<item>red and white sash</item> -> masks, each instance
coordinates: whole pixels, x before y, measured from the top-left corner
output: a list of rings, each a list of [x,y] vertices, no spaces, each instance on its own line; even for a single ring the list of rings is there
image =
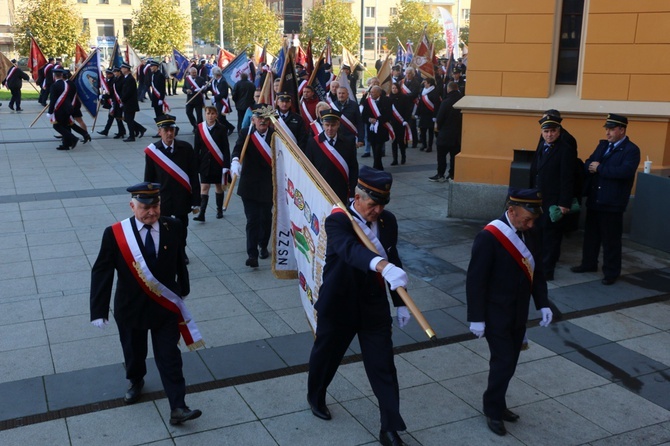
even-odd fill
[[[268,144],[265,139],[261,137],[260,133],[255,130],[251,137],[251,139],[255,146],[258,150],[264,160],[271,166],[272,164],[272,152],[271,148]]]
[[[192,192],[192,190],[189,178],[185,171],[160,150],[159,151],[153,143],[145,148],[144,152],[148,156],[169,174],[174,179],[186,189],[190,192]]]
[[[196,93],[200,91],[202,87],[199,86],[193,78],[192,76],[187,76],[186,79],[189,85],[189,89],[192,90],[193,93]]]
[[[318,145],[321,149],[324,154],[335,166],[342,175],[346,183],[350,182],[349,181],[349,168],[347,163],[341,155],[335,148],[335,147],[328,142],[328,137],[324,134],[325,140],[321,142],[320,136],[313,136]]]
[[[47,64],[44,68],[43,72],[44,74],[44,78],[42,86],[42,88],[46,88],[47,81],[47,77],[51,71],[54,66],[53,64]]]
[[[119,222],[115,223],[112,228],[118,247],[129,270],[141,288],[150,298],[163,307],[178,315],[179,321],[178,327],[186,345],[190,350],[194,350],[205,345],[201,335],[195,323],[182,298],[159,281],[153,274],[147,265],[132,227],[133,223],[129,218]]]
[[[65,102],[67,98],[69,91],[70,87],[68,83],[64,81],[63,80],[64,85],[64,89],[60,96],[57,99],[54,106],[54,112],[60,109]]]
[[[401,124],[403,124],[404,134],[404,140],[405,142],[410,141],[411,143],[412,139],[412,135],[410,130],[409,125],[403,118],[401,114],[398,111],[394,104],[392,108],[393,115],[397,122]]]
[[[233,110],[230,108],[230,104],[227,98],[221,98],[221,102],[222,106],[221,114],[225,114],[228,113]],[[217,84],[217,81],[213,81],[211,85],[212,85],[212,89],[215,95],[217,95],[221,94]]]
[[[163,102],[162,107],[163,112],[166,112],[171,110],[165,98],[161,98],[161,94],[155,86],[153,77],[152,75],[151,81],[152,93],[157,100],[158,101],[162,101]]]
[[[301,97],[303,93],[304,89],[305,86],[308,85],[308,81],[307,80],[303,80],[300,84],[298,88],[298,96]]]
[[[305,119],[307,119],[307,122],[311,122],[315,120],[316,119],[312,116],[306,103],[303,99],[300,103],[301,110]]]
[[[121,107],[123,106],[120,95],[118,94],[117,87],[117,82],[115,81],[113,85],[114,95],[116,99],[116,100]]]
[[[6,82],[10,80],[15,74],[17,72],[17,68],[16,66],[12,66],[9,70],[6,76],[5,81]]]
[[[521,239],[512,228],[500,220],[494,220],[483,229],[492,233],[501,244],[510,254],[525,274],[530,283],[532,283],[535,265],[533,256]]]
[[[353,135],[358,136],[358,130],[355,125],[351,122],[351,120],[347,118],[344,114],[341,114],[340,118],[341,122],[347,130],[349,130]]]
[[[316,138],[320,135],[319,134],[323,132],[323,128],[319,122],[315,120],[310,123],[310,128]]]
[[[373,117],[378,120],[381,115],[376,101],[369,96],[368,95],[367,101],[372,113]],[[389,134],[389,139],[394,140],[395,138],[395,133],[392,126],[389,122],[384,122],[383,125],[387,130]],[[370,126],[371,130],[375,133],[377,133],[377,126],[379,122]]]
[[[432,102],[428,97],[428,94],[433,91],[435,87],[433,86],[432,86],[428,88],[424,88],[421,95],[421,99],[424,104],[431,112],[435,112],[435,106]]]
[[[223,155],[217,144],[212,137],[211,133],[205,122],[201,122],[203,123],[198,124],[198,130],[201,137],[205,145],[208,149],[210,153],[217,162],[223,168],[224,164]]]

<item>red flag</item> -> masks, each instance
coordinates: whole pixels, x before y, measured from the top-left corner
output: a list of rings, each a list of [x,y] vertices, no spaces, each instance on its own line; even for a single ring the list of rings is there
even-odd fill
[[[222,48],[220,48],[217,57],[217,65],[221,68],[225,68],[231,61],[235,59],[236,56]]]
[[[85,60],[88,56],[87,52],[84,49],[79,43],[76,43],[75,54],[75,65],[78,65],[77,66]]]
[[[312,51],[312,40],[310,39],[308,43],[308,45],[305,58],[306,58],[306,62],[304,65],[306,70],[308,74],[308,76],[311,76],[311,74],[314,70],[314,61]]]
[[[427,38],[425,31],[418,45],[411,64],[425,77],[435,78],[434,71],[432,47]]]
[[[28,62],[28,66],[32,74],[33,80],[37,81],[39,74],[39,68],[47,64],[47,60],[43,54],[33,36],[31,38],[30,53],[30,57]]]
[[[295,63],[298,64],[303,65],[301,66],[306,67],[307,60],[306,53],[303,49],[302,46],[298,46],[296,50],[296,56]]]

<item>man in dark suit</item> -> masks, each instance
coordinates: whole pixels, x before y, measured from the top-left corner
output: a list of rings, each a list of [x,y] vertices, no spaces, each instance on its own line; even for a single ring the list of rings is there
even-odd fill
[[[38,74],[38,78],[36,82],[41,87],[40,92],[38,99],[38,103],[43,106],[47,106],[47,99],[49,98],[51,87],[54,81],[53,73],[51,72],[54,67],[54,58],[50,57],[45,65],[39,68]]]
[[[135,136],[142,137],[147,129],[143,126],[135,121],[135,114],[140,110],[137,95],[137,85],[135,80],[131,73],[131,66],[124,62],[120,67],[122,75],[122,80],[120,83],[121,108],[123,113],[123,118],[128,127],[129,134],[127,138],[122,141],[129,142],[135,141]]]
[[[198,173],[199,164],[192,146],[188,142],[175,139],[176,122],[174,116],[165,115],[155,118],[161,140],[154,143],[145,149],[145,164],[144,181],[160,183],[161,187],[161,213],[166,216],[173,216],[182,222],[184,245],[186,245],[187,229],[189,220],[188,215],[192,212],[196,214],[199,212],[201,203],[200,184]],[[188,264],[188,256],[185,260]]]
[[[369,96],[362,101],[363,108],[362,113],[363,122],[367,123],[368,127],[368,138],[371,145],[373,156],[373,167],[378,170],[383,170],[382,159],[382,153],[384,144],[389,138],[389,129],[391,126],[390,120],[393,116],[392,109],[392,104],[389,98],[382,94],[382,88],[377,85],[370,88]]]
[[[429,179],[430,181],[441,182],[454,178],[455,166],[455,156],[461,151],[461,140],[462,118],[460,109],[455,108],[454,105],[463,97],[456,83],[450,82],[447,85],[446,96],[440,105],[434,126],[434,130],[436,134],[437,166],[437,174]],[[449,174],[445,177],[447,166],[446,158],[448,153],[450,155],[449,170]]]
[[[271,106],[264,104],[253,104],[252,109],[252,124],[247,131],[241,131],[232,153],[231,174],[240,177],[237,194],[242,198],[246,219],[246,247],[248,258],[245,265],[254,268],[259,267],[258,258],[265,259],[269,257],[268,244],[271,239],[273,195],[272,164],[272,152],[270,146],[274,130],[269,127],[270,121],[268,116],[274,112]],[[242,152],[248,132],[250,136],[244,157]]]
[[[308,133],[306,124],[300,114],[296,113],[291,110],[292,104],[292,96],[286,92],[281,92],[277,94],[277,104],[279,119],[283,120],[295,138],[299,147],[304,148],[307,142]]]
[[[356,146],[353,139],[338,132],[341,125],[339,112],[333,109],[321,110],[320,117],[324,131],[309,139],[304,152],[314,166],[321,174],[337,195],[342,203],[347,205],[352,196],[358,180],[358,165],[356,155]]]
[[[628,119],[622,115],[609,114],[605,123],[606,139],[600,141],[595,150],[585,162],[586,175],[587,211],[581,265],[570,268],[572,272],[579,273],[590,271],[597,271],[598,259],[601,243],[603,248],[603,285],[612,285],[621,274],[621,264],[623,215],[629,200],[631,190],[640,161],[640,149],[626,135]]]
[[[538,226],[542,243],[542,261],[546,280],[554,280],[554,272],[556,264],[559,258],[565,222],[563,218],[552,221],[550,207],[557,206],[563,216],[567,215],[570,211],[574,194],[575,169],[577,156],[576,147],[569,144],[560,137],[561,131],[561,118],[553,116],[546,116],[539,120],[541,127],[542,143],[538,145],[530,170],[531,180],[531,186],[540,190],[542,195],[542,206],[543,212],[538,221]]]
[[[417,74],[415,68],[409,66],[405,71],[405,78],[403,82],[403,89],[408,96],[417,104],[422,88],[422,80]],[[411,120],[409,122],[413,140],[413,148],[417,147],[419,141],[417,127],[417,121],[415,117],[416,110],[414,110]]]
[[[408,278],[404,271],[396,248],[398,229],[395,215],[383,209],[390,200],[392,175],[363,165],[360,170],[354,199],[348,211],[355,219],[353,223],[344,211],[334,212],[325,220],[325,229],[328,235],[323,280],[315,306],[318,321],[315,341],[310,355],[307,399],[314,416],[330,421],[331,415],[326,405],[326,392],[351,341],[358,335],[365,369],[374,393],[378,400],[381,420],[380,441],[383,445],[405,445],[397,432],[407,429],[399,410],[399,387],[393,359],[392,320],[384,280],[388,281],[392,299],[397,309],[398,321],[401,328],[410,320],[409,312],[395,290],[406,286]],[[353,229],[357,223],[382,253],[377,253],[365,247]]]
[[[161,72],[158,62],[154,61],[149,61],[150,71],[149,75],[150,91],[150,95],[151,103],[155,113],[155,117],[163,116],[164,112],[164,103],[166,95],[166,78]]]
[[[226,130],[227,134],[228,135],[232,134],[236,127],[227,120],[226,115],[232,111],[229,99],[229,85],[222,75],[222,70],[216,66],[212,68],[212,81],[210,87],[209,87],[213,94],[212,102],[218,111],[218,115],[217,119]]]
[[[204,345],[194,324],[180,329],[180,323],[189,315],[181,300],[190,293],[189,278],[183,255],[184,251],[181,226],[177,220],[160,216],[160,184],[142,183],[126,189],[133,195],[130,204],[134,216],[107,228],[104,232],[100,250],[91,274],[90,310],[92,324],[103,329],[108,323],[111,295],[115,270],[118,276],[114,302],[114,314],[124,355],[126,377],[130,382],[130,386],[124,397],[125,404],[133,404],[140,399],[146,373],[147,335],[151,330],[152,344],[156,363],[171,409],[170,424],[176,425],[200,416],[202,411],[189,409],[185,403],[185,382],[182,370],[182,359],[178,344],[181,331],[189,347],[194,348]],[[153,283],[157,287],[148,287],[145,282]],[[165,291],[157,290],[161,284],[165,286]]]
[[[198,71],[195,67],[189,68],[189,74],[185,76],[182,91],[187,95],[186,98],[187,104],[185,107],[186,114],[193,129],[194,135],[197,131],[197,125],[203,121],[203,117],[204,97],[206,89],[206,83],[205,79],[198,75]]]
[[[11,98],[9,104],[9,108],[18,112],[23,111],[21,107],[21,91],[23,80],[29,81],[29,76],[16,65],[16,59],[11,60],[12,65],[7,72],[5,79],[2,80],[2,84],[11,91]]]
[[[542,201],[538,189],[514,189],[510,188],[506,211],[500,218],[489,223],[475,238],[466,278],[467,320],[471,322],[470,331],[478,337],[485,336],[490,350],[488,386],[483,396],[483,409],[489,429],[498,435],[506,435],[504,421],[515,422],[520,417],[507,408],[505,397],[509,383],[514,374],[525,333],[531,294],[536,307],[542,314],[541,326],[548,326],[553,316],[547,297],[547,287],[541,265],[538,235],[533,229],[534,223],[542,212]]]
[[[247,73],[240,73],[240,80],[233,86],[232,93],[232,98],[235,103],[235,108],[236,106],[238,116],[237,131],[240,132],[242,123],[247,109],[255,103],[254,98],[254,93],[256,89],[254,83],[249,80]]]
[[[72,134],[70,120],[72,105],[68,99],[69,95],[70,87],[63,78],[65,71],[61,68],[55,68],[50,71],[50,76],[52,72],[55,80],[51,85],[49,97],[49,107],[47,115],[54,128],[62,137],[62,143],[56,150],[67,150],[74,149],[80,140]]]
[[[126,133],[125,127],[123,123],[123,113],[121,99],[122,87],[124,79],[119,68],[115,66],[112,70],[114,77],[111,83],[109,84],[111,92],[112,104],[112,113],[117,121],[118,127],[118,133],[115,134],[114,139],[121,139],[125,137]]]
[[[339,131],[340,134],[351,136],[355,139],[357,148],[365,145],[365,126],[362,119],[359,106],[357,102],[349,97],[349,90],[345,87],[340,86],[337,90],[337,101],[334,105],[341,114],[341,123]]]

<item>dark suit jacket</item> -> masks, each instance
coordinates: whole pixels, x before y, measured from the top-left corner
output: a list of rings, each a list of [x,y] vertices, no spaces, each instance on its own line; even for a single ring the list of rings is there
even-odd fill
[[[281,115],[280,111],[280,119],[283,119],[287,127],[291,130],[292,134],[296,137],[297,145],[302,148],[307,144],[308,136],[308,132],[307,127],[303,119],[300,114],[293,112],[289,111],[285,120]]]
[[[627,137],[612,151],[605,156],[609,143],[605,140],[601,140],[592,155],[585,161],[586,179],[586,189],[588,196],[586,204],[588,208],[596,211],[619,212],[624,212],[628,203],[632,187],[640,161],[640,149]],[[600,162],[597,172],[592,174],[588,170],[588,165],[594,161]]]
[[[273,191],[272,166],[268,164],[250,139],[242,164],[242,172],[239,179],[238,195],[244,199],[267,203],[273,203]],[[238,157],[239,159],[248,131],[256,131],[252,126],[248,129],[242,129],[238,139],[231,155],[232,158]],[[265,136],[266,143],[271,146],[272,136],[274,130],[270,128]]]
[[[436,145],[442,147],[460,147],[461,143],[462,117],[460,109],[455,108],[454,105],[463,97],[459,89],[446,94],[445,98],[440,105],[438,111],[435,124],[438,129],[438,134],[436,138]]]
[[[392,105],[391,101],[387,96],[381,95],[377,101],[377,106],[381,115],[377,119],[379,123],[377,130],[377,133],[369,132],[368,137],[372,144],[379,144],[389,140],[389,133],[384,124],[392,119]],[[361,103],[363,104],[362,117],[364,124],[369,127],[370,126],[369,119],[375,117],[373,114],[367,99],[361,99]]]
[[[411,118],[411,113],[414,105],[412,99],[406,94],[400,93],[398,94],[391,94],[389,97],[392,103],[405,122],[409,122]],[[396,135],[396,139],[400,138],[401,141],[404,137],[404,127],[394,116],[391,120],[394,131]]]
[[[11,74],[11,77],[7,76],[1,83],[9,89],[18,88],[22,87],[23,80],[29,81],[30,79],[28,75],[24,71],[17,67],[13,67],[14,69]],[[9,74],[9,71],[13,69],[10,67],[7,74]]]
[[[156,91],[156,92],[153,91],[150,92],[152,106],[157,106],[159,100],[164,100],[166,95],[166,78],[158,69],[155,73],[151,73],[151,80],[152,90],[154,86]],[[155,95],[157,91],[158,95]]]
[[[121,97],[122,107],[124,112],[128,111],[129,112],[135,111],[136,112],[140,110],[139,105],[137,91],[137,84],[134,78],[130,73],[124,79],[123,74],[120,78],[119,84],[117,84],[117,88]]]
[[[61,79],[51,85],[50,92],[48,113],[54,115],[55,120],[62,125],[68,125],[70,121],[70,117],[72,109],[72,105],[68,97],[56,107],[58,99],[64,91],[66,87],[66,80]]]
[[[256,89],[254,83],[248,80],[244,81],[240,80],[234,86],[232,90],[232,98],[235,103],[236,108],[239,110],[245,110],[255,103],[253,98],[255,90]]]
[[[390,309],[386,292],[386,285],[380,274],[369,270],[369,263],[377,255],[365,247],[355,233],[352,224],[347,215],[336,211],[325,219],[325,229],[328,235],[325,266],[323,272],[323,281],[315,307],[319,320],[326,319],[341,325],[376,327],[391,324]],[[403,267],[396,248],[397,240],[397,221],[393,214],[385,210],[380,216],[378,223],[379,232],[378,238],[387,252],[389,261],[397,266]],[[395,306],[405,305],[396,292],[390,292]]]
[[[175,139],[174,145],[175,149],[174,153],[170,155],[166,151],[161,140],[154,143],[157,148],[164,153],[174,162],[183,169],[188,176],[192,191],[190,193],[151,158],[145,154],[145,166],[144,181],[160,183],[161,211],[164,216],[190,214],[192,206],[199,206],[201,202],[198,168],[199,164],[192,146],[185,141]]]
[[[358,177],[358,165],[356,155],[356,149],[354,140],[350,137],[338,135],[335,145],[336,151],[340,154],[347,164],[349,171],[349,180],[347,183],[340,171],[326,155],[317,143],[314,137],[309,139],[304,152],[314,166],[321,174],[337,195],[344,205],[348,204],[348,198],[353,196]],[[326,136],[323,131],[317,138],[322,142],[326,140]]]
[[[419,117],[419,127],[426,128],[432,128],[434,125],[433,120],[436,116],[439,109],[441,100],[441,96],[440,92],[437,87],[428,94],[428,98],[434,105],[434,111],[431,111],[424,103],[421,98],[421,91],[419,97],[419,101],[417,109],[417,114]]]
[[[502,245],[489,231],[483,230],[476,236],[473,244],[471,258],[466,277],[467,320],[473,322],[486,322],[488,328],[505,330],[525,326],[528,318],[529,302],[532,294],[537,309],[549,306],[546,280],[542,268],[542,259],[539,251],[540,245],[536,228],[524,233],[525,243],[536,261],[532,285],[522,270],[506,249]],[[502,215],[499,219],[507,224],[506,216]]]
[[[146,329],[160,326],[167,320],[177,320],[176,315],[158,304],[145,294],[133,276],[121,254],[110,226],[105,229],[99,253],[92,270],[91,277],[90,308],[91,320],[102,318],[108,319],[115,270],[118,276],[114,302],[114,318],[134,328]],[[168,217],[160,217],[159,251],[155,266],[151,270],[156,278],[179,296],[184,297],[190,293],[189,277],[184,257],[184,240],[181,222]],[[144,254],[144,245],[135,226],[135,217],[131,217],[131,223],[138,243]]]
[[[194,145],[195,155],[199,164],[199,173],[203,176],[215,176],[221,173],[222,168],[230,168],[230,151],[227,130],[217,120],[210,132],[213,139],[217,144],[223,155],[223,167],[216,161],[202,139],[199,128],[196,132],[194,139]]]
[[[355,100],[349,99],[344,105],[339,102],[335,103],[341,113],[354,125],[358,132],[357,139],[359,141],[363,141],[365,137],[365,126],[362,120],[361,113],[358,104]],[[346,136],[356,137],[348,128],[341,124],[339,130],[339,134],[343,134]]]
[[[531,165],[531,187],[540,189],[542,196],[542,205],[544,212],[548,212],[549,206],[556,205],[570,208],[574,194],[575,169],[577,156],[576,148],[568,144],[565,140],[558,138],[551,149],[545,154],[544,149],[544,139],[538,146]]]

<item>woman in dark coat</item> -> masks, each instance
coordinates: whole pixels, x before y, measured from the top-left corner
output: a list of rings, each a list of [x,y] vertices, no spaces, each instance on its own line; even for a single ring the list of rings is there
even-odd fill
[[[401,164],[405,164],[406,160],[406,151],[407,143],[405,130],[409,128],[408,123],[410,119],[413,103],[410,97],[404,93],[398,83],[393,83],[391,87],[391,92],[390,96],[393,106],[393,119],[391,121],[395,135],[392,145],[392,153],[393,157],[392,166],[398,164],[398,149],[400,149],[401,159]],[[408,134],[411,136],[411,132]]]
[[[426,78],[423,82],[423,88],[420,94],[417,112],[419,120],[420,136],[420,141],[423,146],[420,150],[428,152],[432,151],[434,136],[434,122],[441,100],[440,91],[436,87],[434,78]]]

